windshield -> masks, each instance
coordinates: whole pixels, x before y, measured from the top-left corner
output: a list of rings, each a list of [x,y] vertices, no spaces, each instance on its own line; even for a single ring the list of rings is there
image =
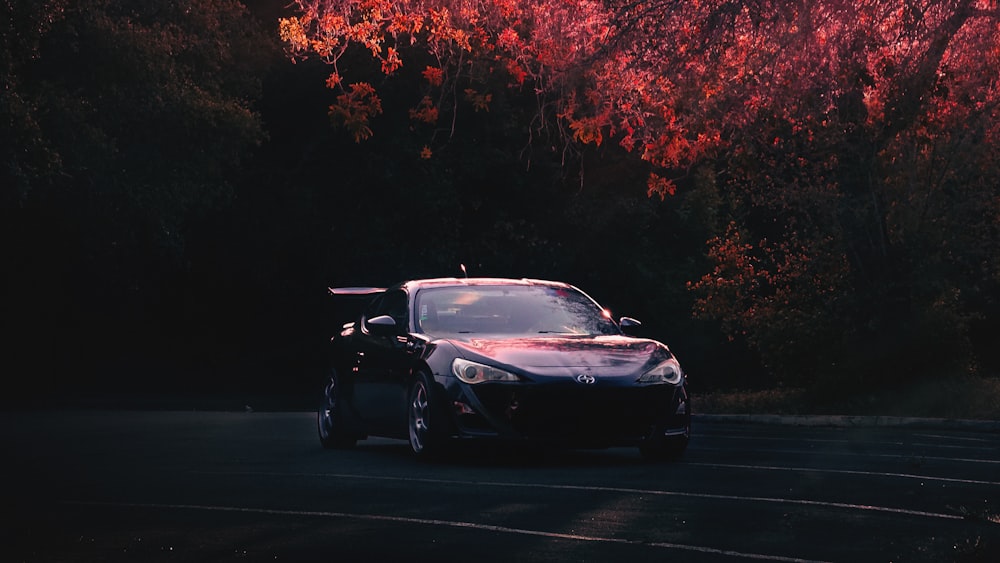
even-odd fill
[[[550,334],[593,335],[619,334],[618,328],[604,311],[589,297],[571,288],[540,286],[461,286],[422,289],[416,296],[415,308],[418,332],[439,335],[484,334],[517,337]]]

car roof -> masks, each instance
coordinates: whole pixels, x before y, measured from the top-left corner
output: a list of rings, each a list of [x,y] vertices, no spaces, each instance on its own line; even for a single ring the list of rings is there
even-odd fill
[[[571,288],[571,285],[563,282],[524,278],[519,279],[507,278],[492,278],[480,277],[478,278],[441,278],[414,280],[401,283],[397,286],[411,292],[421,289],[433,287],[491,286],[543,286]]]

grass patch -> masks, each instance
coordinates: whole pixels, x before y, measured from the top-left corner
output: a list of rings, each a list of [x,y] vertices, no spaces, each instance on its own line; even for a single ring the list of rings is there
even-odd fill
[[[986,420],[1000,420],[1000,377],[979,377],[970,376],[917,381],[889,388],[867,390],[848,396],[839,393],[835,396],[815,390],[782,388],[752,391],[719,391],[694,395],[694,412],[706,414],[774,414],[797,415],[819,414],[865,416],[886,416]]]

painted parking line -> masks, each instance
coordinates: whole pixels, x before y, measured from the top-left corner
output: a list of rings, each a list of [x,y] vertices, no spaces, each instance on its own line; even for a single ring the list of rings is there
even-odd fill
[[[906,460],[916,459],[949,462],[979,464],[1000,465],[1000,459],[962,458],[958,457],[936,456],[923,455],[918,453],[908,454],[883,454],[859,452],[841,452],[818,449],[802,449],[798,450],[782,449],[753,449],[753,453],[786,454],[793,454],[797,455],[806,454],[814,456],[819,454],[830,457],[843,457],[901,459]],[[734,448],[708,447],[696,446],[692,444],[688,449],[701,451],[734,452]]]
[[[303,517],[321,517],[448,527],[468,530],[485,531],[563,540],[639,546],[701,553],[764,561],[776,561],[790,563],[826,563],[821,561],[782,556],[744,552],[692,545],[664,542],[649,542],[616,538],[544,531],[459,521],[405,517],[386,515],[323,511],[307,511],[225,506],[176,504],[93,502],[65,502],[70,505],[165,510],[188,510],[258,514]]]
[[[689,492],[602,486],[481,481],[468,481],[424,478],[326,473],[234,472],[218,473],[220,475],[246,475],[292,477],[310,477],[343,479],[407,482],[429,484],[487,487],[525,488],[594,492],[609,492],[642,495],[708,499],[783,504],[874,512],[950,520],[962,520],[963,516],[952,514],[946,514],[900,508],[851,503],[844,503],[775,497],[763,497]]]
[[[932,476],[926,475],[888,472],[877,472],[854,470],[824,469],[814,468],[773,466],[740,464],[707,463],[701,462],[685,462],[685,465],[715,468],[724,468],[769,471],[808,472],[866,476],[873,477],[886,477],[915,479],[925,481],[935,481],[979,485],[1000,486],[1000,482]]]
[[[936,434],[914,434],[914,436],[925,437],[940,439],[951,441],[957,441],[976,442],[997,444],[998,438],[970,437],[972,436],[952,436]]]
[[[917,447],[975,451],[998,452],[997,440],[973,439],[967,439],[971,441],[995,444],[991,446],[983,445],[968,445],[919,442],[891,441],[865,441],[864,446],[875,448],[882,446],[895,447]],[[705,438],[714,439],[769,442],[792,442],[814,444],[857,444],[856,440],[842,439],[831,439],[763,436],[724,434],[708,434]],[[930,435],[913,435],[926,438],[945,437]]]

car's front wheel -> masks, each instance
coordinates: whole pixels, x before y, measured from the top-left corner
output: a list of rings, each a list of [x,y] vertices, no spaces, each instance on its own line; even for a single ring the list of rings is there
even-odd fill
[[[681,432],[673,433],[666,435],[659,433],[646,439],[639,447],[641,455],[646,459],[652,461],[675,461],[680,459],[686,450],[689,442],[690,432],[690,418],[687,418]]]
[[[438,424],[439,422],[434,404],[430,377],[423,373],[419,373],[410,386],[408,397],[408,434],[410,447],[414,454],[421,457],[426,457],[440,452],[442,445]]]
[[[320,442],[325,449],[340,449],[353,447],[357,441],[357,437],[346,428],[343,418],[343,407],[344,401],[341,395],[340,382],[336,370],[332,368],[324,388],[320,406],[317,412],[317,427]]]

